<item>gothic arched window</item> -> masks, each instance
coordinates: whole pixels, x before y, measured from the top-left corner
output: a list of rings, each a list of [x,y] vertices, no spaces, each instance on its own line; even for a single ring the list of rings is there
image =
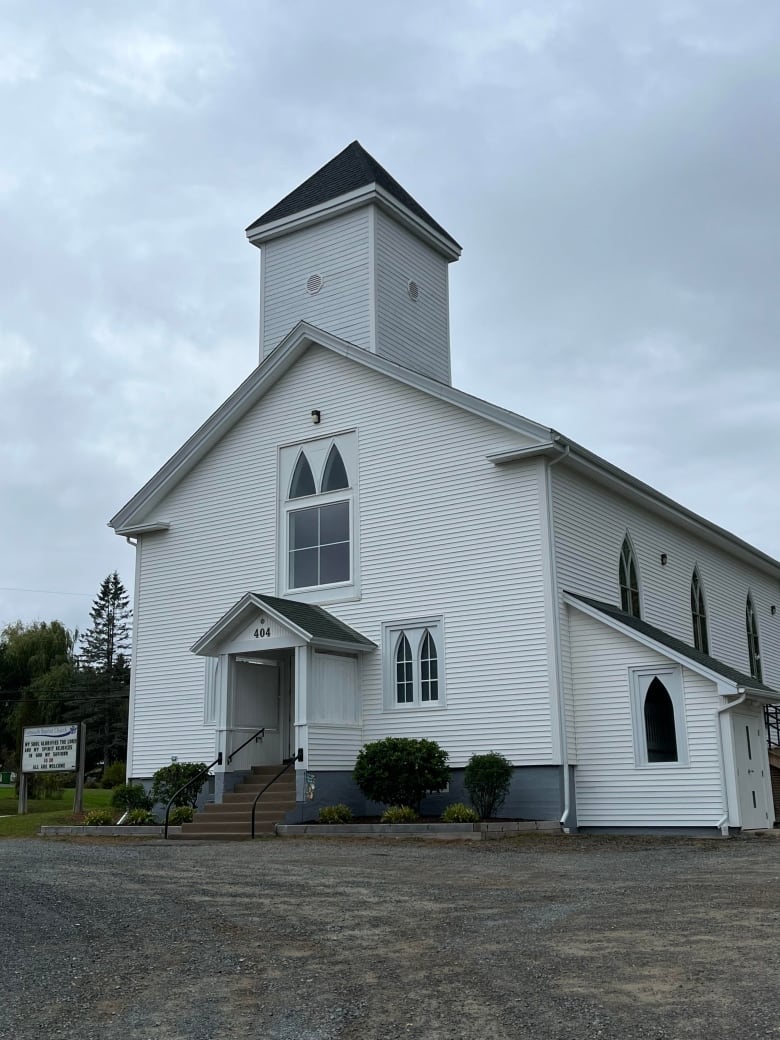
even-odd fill
[[[621,606],[624,612],[635,617],[640,617],[640,600],[636,566],[632,547],[627,534],[622,544],[619,562],[619,579],[621,598]]]
[[[762,673],[760,653],[758,629],[751,595],[748,593],[746,604],[746,629],[748,648],[750,672],[751,676],[759,681],[762,681]]]
[[[656,676],[649,685],[644,701],[644,719],[648,762],[676,762],[678,758],[674,708],[669,692],[661,681]]]
[[[709,650],[706,612],[703,594],[698,569],[694,569],[692,577],[690,594],[694,647],[707,655]]]

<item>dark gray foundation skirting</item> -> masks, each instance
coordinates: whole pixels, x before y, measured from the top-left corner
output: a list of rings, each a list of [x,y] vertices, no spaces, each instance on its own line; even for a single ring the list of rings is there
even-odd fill
[[[340,803],[348,805],[356,816],[380,815],[384,807],[367,800],[355,785],[350,771],[308,771],[298,770],[297,775],[297,807],[286,815],[285,822],[291,824],[316,820],[320,808]],[[509,793],[498,813],[500,818],[530,820],[559,820],[563,810],[563,775],[560,766],[533,766],[515,768]],[[449,791],[430,795],[423,800],[421,807],[422,816],[437,816],[452,802],[471,804],[463,783],[464,769],[452,770]],[[305,776],[313,776],[313,798],[306,799]],[[577,826],[573,805],[569,826]],[[571,790],[573,799],[574,784],[572,775]]]

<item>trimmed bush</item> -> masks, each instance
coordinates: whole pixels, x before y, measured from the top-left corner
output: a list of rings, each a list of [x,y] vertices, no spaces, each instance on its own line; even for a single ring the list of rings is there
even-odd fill
[[[115,818],[115,813],[111,810],[107,808],[96,808],[88,811],[84,817],[84,825],[89,826],[109,826],[114,824]]]
[[[116,808],[126,810],[150,810],[152,806],[152,801],[141,784],[124,784],[114,788],[111,794],[111,805]]]
[[[371,800],[393,806],[409,806],[418,811],[423,797],[429,792],[441,790],[449,783],[450,771],[447,765],[448,753],[432,740],[390,737],[364,745],[358,756],[353,775],[355,782],[365,796]]]
[[[205,763],[187,762],[177,762],[156,771],[153,776],[152,796],[153,802],[166,805],[180,787],[207,767]],[[207,779],[205,772],[202,778],[179,794],[173,804],[178,807],[190,806],[194,808],[199,794]]]
[[[417,812],[412,807],[405,805],[400,806],[389,806],[384,812],[381,817],[381,823],[395,824],[413,823],[418,821],[419,817]]]
[[[157,821],[153,813],[147,809],[141,808],[134,808],[129,811],[125,820],[123,821],[124,825],[132,826],[155,825]]]
[[[126,762],[115,762],[106,766],[100,779],[100,786],[104,789],[111,789],[124,783],[126,779]]]
[[[171,809],[168,819],[170,825],[174,825],[178,826],[183,824],[192,822],[195,814],[195,809],[191,806],[179,806]]]
[[[464,773],[464,784],[472,802],[480,818],[484,820],[494,817],[506,798],[510,785],[513,769],[511,762],[498,752],[490,752],[485,754],[473,755],[470,759]]]
[[[346,804],[337,804],[330,806],[324,806],[319,809],[318,816],[319,823],[330,824],[335,824],[350,823],[353,819],[353,812]]]
[[[479,821],[479,816],[475,809],[462,803],[451,803],[444,811],[441,816],[442,822],[449,823],[473,823]]]

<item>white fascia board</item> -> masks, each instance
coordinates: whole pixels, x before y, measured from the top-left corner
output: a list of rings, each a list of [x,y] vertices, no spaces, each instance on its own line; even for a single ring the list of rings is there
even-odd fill
[[[564,593],[563,598],[565,604],[576,609],[617,632],[624,635],[688,669],[712,681],[718,686],[720,693],[724,687],[731,693],[739,692],[736,682],[680,653],[647,635],[621,623],[620,621],[577,599]]]
[[[160,532],[167,532],[170,528],[170,523],[162,521],[153,523],[133,525],[127,527],[117,528],[115,534],[126,537],[136,537],[148,534]]]
[[[250,615],[259,611],[268,614],[282,626],[307,643],[311,641],[311,635],[269,606],[253,593],[247,593],[202,636],[189,648],[192,653],[201,656],[214,656],[214,651],[225,641],[224,637],[235,627],[246,623],[246,615]]]
[[[155,506],[262,397],[310,346],[319,346],[420,391],[531,439],[548,443],[551,431],[518,415],[413,371],[348,342],[305,322],[299,322],[234,392],[107,524],[118,532],[143,523],[145,514]]]
[[[488,454],[486,458],[497,467],[519,461],[525,461],[530,459],[555,455],[561,456],[566,451],[558,442],[548,441],[538,445],[534,445],[524,448]]]
[[[373,652],[377,647],[375,643],[370,642],[370,645],[357,643],[349,641],[345,641],[316,638],[310,638],[311,645],[315,650],[319,649],[324,650],[343,651],[352,654],[363,654]]]
[[[593,479],[657,514],[728,552],[733,556],[767,573],[775,580],[780,580],[780,562],[721,527],[687,508],[623,470],[591,452],[575,442],[570,441],[555,431],[551,431],[555,442],[568,451],[564,464],[585,472]]]
[[[440,233],[401,203],[392,195],[376,183],[372,183],[318,205],[281,218],[275,221],[247,230],[246,234],[250,243],[259,247],[266,242],[373,203],[378,205],[423,239],[437,251],[443,254],[450,262],[459,259],[462,250],[456,243]]]

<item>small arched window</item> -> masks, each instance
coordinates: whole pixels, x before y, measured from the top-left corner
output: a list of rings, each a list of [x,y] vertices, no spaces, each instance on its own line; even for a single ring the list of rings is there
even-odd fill
[[[762,681],[762,672],[760,654],[758,628],[751,596],[749,593],[746,602],[746,629],[748,648],[750,672],[751,676],[759,681]]]
[[[709,650],[706,613],[704,599],[698,569],[694,569],[692,577],[690,595],[694,645],[696,649],[708,655]]]
[[[673,703],[668,691],[662,682],[656,676],[648,687],[644,702],[644,719],[648,762],[678,762],[677,742]]]
[[[621,598],[621,606],[624,612],[635,617],[640,618],[640,605],[637,573],[632,546],[627,535],[622,544],[619,563],[619,578]]]
[[[292,499],[314,495],[316,491],[315,483],[311,467],[304,452],[301,452],[297,460],[293,473],[290,486],[289,498]]]
[[[420,669],[421,701],[426,702],[438,701],[438,657],[435,642],[429,630],[426,629],[420,651]]]
[[[410,645],[406,636],[402,631],[397,643],[395,657],[395,672],[396,702],[400,704],[411,703],[414,698],[413,661]]]
[[[321,491],[324,493],[349,488],[349,482],[345,466],[341,455],[336,445],[333,444],[328,455],[323,474]]]

